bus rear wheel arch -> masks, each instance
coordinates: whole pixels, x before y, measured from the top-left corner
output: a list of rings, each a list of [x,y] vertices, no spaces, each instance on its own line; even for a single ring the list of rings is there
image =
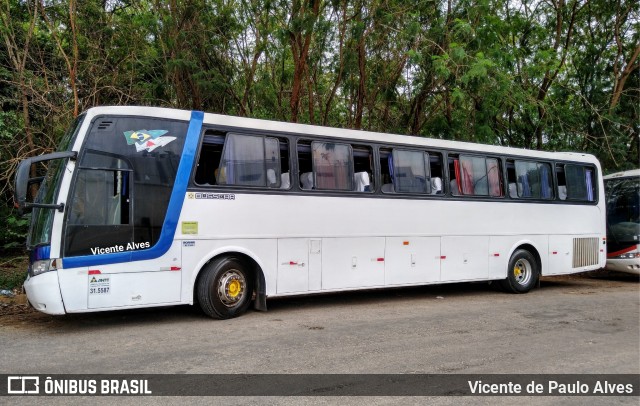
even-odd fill
[[[211,261],[203,268],[196,285],[197,301],[204,313],[213,318],[220,319],[227,319],[239,316],[246,311],[252,300],[254,289],[254,277],[252,267],[240,257],[232,256],[224,256]]]
[[[512,255],[509,261],[507,271],[507,277],[501,281],[501,286],[505,291],[513,293],[527,293],[538,284],[540,273],[540,266],[537,257],[530,250],[523,248],[518,248]]]

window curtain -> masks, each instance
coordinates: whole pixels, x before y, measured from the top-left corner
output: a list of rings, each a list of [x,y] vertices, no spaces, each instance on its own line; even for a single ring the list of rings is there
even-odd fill
[[[541,188],[541,197],[547,199],[551,198],[551,192],[550,183],[549,170],[547,165],[542,164],[540,166]]]
[[[394,175],[395,175],[394,184],[395,192],[418,193],[428,193],[427,183],[426,162],[426,153],[419,151],[412,151],[393,149]]]
[[[461,159],[462,167],[462,193],[466,195],[474,195],[473,169],[473,161],[470,159]]]
[[[587,191],[587,200],[590,201],[594,201],[594,190],[592,180],[592,170],[586,170],[585,173],[585,180]]]
[[[348,145],[343,144],[312,142],[312,152],[313,166],[315,174],[315,184],[318,189],[333,190],[351,190],[353,181],[351,151]]]
[[[236,134],[229,134],[226,139],[222,158],[220,168],[217,175],[217,184],[260,186],[266,186],[265,161],[265,147],[263,138],[256,136],[248,136]]]
[[[487,174],[489,186],[489,192],[490,196],[495,197],[503,197],[502,183],[498,163],[496,159],[487,159],[486,163],[487,167]]]
[[[454,162],[454,171],[456,180],[456,184],[458,188],[459,193],[462,192],[462,183],[460,173],[460,167],[459,160],[455,159]]]
[[[531,192],[531,188],[529,182],[529,178],[527,172],[519,177],[519,183],[522,189],[521,192],[520,196],[523,197],[530,197],[532,196]]]

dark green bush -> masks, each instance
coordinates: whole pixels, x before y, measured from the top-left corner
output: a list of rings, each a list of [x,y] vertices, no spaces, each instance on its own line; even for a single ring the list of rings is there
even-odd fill
[[[0,218],[4,218],[4,221],[0,223],[0,253],[3,257],[8,254],[14,254],[24,249],[29,223],[27,218],[18,215],[16,210],[3,206],[0,209]]]

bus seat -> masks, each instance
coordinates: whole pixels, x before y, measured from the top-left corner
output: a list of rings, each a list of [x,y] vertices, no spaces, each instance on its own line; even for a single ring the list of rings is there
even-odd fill
[[[314,185],[313,176],[313,172],[312,172],[301,173],[300,178],[301,186],[303,190],[308,190],[313,189]]]
[[[433,177],[435,178],[431,178],[431,194],[437,194],[442,193],[442,179],[438,177]]]
[[[219,168],[214,171],[214,172],[216,179],[216,184],[227,184],[226,173],[226,168],[224,167],[219,167]]]
[[[418,193],[423,193],[428,190],[430,190],[430,180],[428,184],[427,185],[428,180],[425,177],[421,176],[413,176],[413,178],[411,186],[411,192]]]
[[[289,172],[286,172],[281,174],[281,184],[280,188],[283,189],[289,189],[290,187],[290,176]]]
[[[560,200],[566,200],[567,196],[567,190],[566,186],[560,185],[558,187],[558,196]]]
[[[517,198],[517,188],[516,183],[510,183],[508,184],[509,190],[509,196],[512,198]]]
[[[452,195],[458,195],[460,194],[457,181],[458,180],[454,179],[450,181],[450,186]]]
[[[361,172],[358,172],[354,174],[355,187],[355,191],[362,192],[369,190],[367,189],[370,184],[370,181],[369,174],[365,171]]]
[[[121,194],[119,193],[107,199],[107,204],[109,212],[110,211],[107,225],[117,225],[121,224]]]
[[[267,178],[267,186],[272,187],[270,186],[275,186],[277,183],[276,178],[276,174],[274,169],[267,169],[267,174],[266,172]]]
[[[388,184],[383,184],[381,189],[383,193],[394,193],[394,188],[392,183],[386,183]]]

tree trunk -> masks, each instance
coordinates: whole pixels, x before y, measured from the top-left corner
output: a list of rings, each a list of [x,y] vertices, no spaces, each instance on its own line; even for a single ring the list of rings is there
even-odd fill
[[[294,75],[290,100],[291,116],[291,122],[298,122],[301,95],[303,86],[302,82],[304,78],[307,67],[307,61],[313,29],[301,30],[296,32],[289,30],[289,39],[294,61]],[[293,10],[291,19],[303,18],[306,12],[305,7],[296,1],[292,6]],[[311,0],[313,23],[317,20],[319,14],[320,0]]]

